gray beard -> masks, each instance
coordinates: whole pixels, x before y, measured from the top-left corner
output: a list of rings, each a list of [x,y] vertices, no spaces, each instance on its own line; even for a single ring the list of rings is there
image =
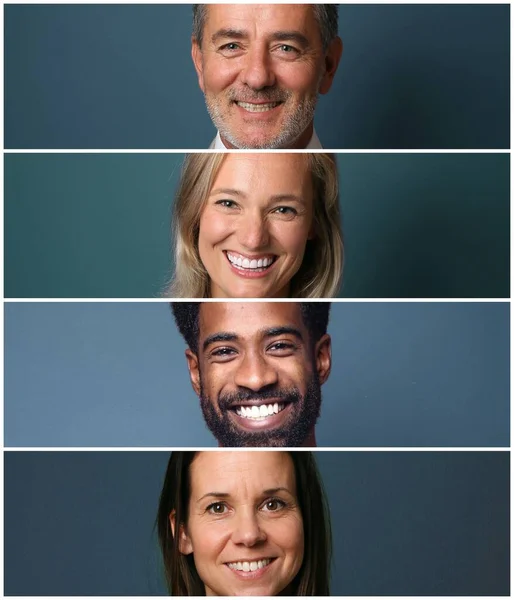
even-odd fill
[[[308,382],[306,393],[302,397],[297,387],[288,390],[270,389],[260,392],[254,392],[247,390],[228,396],[223,396],[218,399],[218,405],[222,415],[217,412],[213,402],[204,393],[204,388],[201,383],[200,402],[204,418],[208,427],[221,446],[228,447],[292,447],[301,446],[314,428],[320,414],[321,400],[321,388],[317,374],[316,371]],[[231,420],[227,406],[239,401],[250,400],[281,399],[292,403],[292,409],[287,422],[280,427],[267,431],[247,431],[240,428]]]
[[[296,141],[309,126],[313,119],[318,96],[309,97],[304,100],[289,117],[282,130],[275,138],[269,140],[263,144],[255,145],[249,144],[241,138],[239,138],[226,126],[222,116],[220,108],[216,101],[210,100],[206,94],[205,99],[208,112],[221,137],[225,139],[234,147],[240,149],[283,149],[292,147]],[[277,98],[271,94],[267,97],[260,93],[260,100],[266,100],[273,101]],[[285,102],[291,95],[289,92],[285,97]],[[282,99],[285,95],[282,93]]]

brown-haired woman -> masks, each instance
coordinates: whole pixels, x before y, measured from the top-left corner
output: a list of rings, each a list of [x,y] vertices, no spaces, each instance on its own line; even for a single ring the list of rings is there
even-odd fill
[[[157,524],[168,588],[172,595],[189,596],[212,595],[218,596],[329,595],[331,540],[329,516],[321,481],[313,456],[310,452],[254,451],[220,451],[186,452],[172,452],[168,466],[159,505]]]

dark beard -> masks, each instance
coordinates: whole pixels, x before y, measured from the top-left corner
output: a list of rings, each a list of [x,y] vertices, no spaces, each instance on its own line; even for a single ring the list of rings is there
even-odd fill
[[[200,399],[203,415],[207,425],[221,446],[228,447],[290,447],[301,446],[313,429],[320,415],[321,397],[321,390],[317,374],[315,371],[312,377],[308,382],[306,393],[303,397],[297,388],[291,388],[286,390],[275,388],[268,388],[258,393],[244,388],[238,393],[220,396],[218,400],[218,405],[221,415],[217,411],[213,403],[204,393],[203,384],[200,391]],[[243,402],[249,400],[278,400],[292,404],[291,414],[285,423],[280,427],[267,431],[247,431],[240,428],[234,423],[229,415],[230,406],[238,402]]]

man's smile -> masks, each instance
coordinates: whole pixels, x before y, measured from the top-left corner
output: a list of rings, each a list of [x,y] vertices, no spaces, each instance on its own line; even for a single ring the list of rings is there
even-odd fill
[[[284,425],[293,409],[294,402],[286,402],[282,401],[268,404],[259,404],[247,405],[241,404],[236,407],[229,409],[228,413],[232,421],[241,429],[254,431],[257,430],[271,430],[276,429]]]
[[[254,113],[261,112],[267,112],[275,108],[281,104],[281,102],[256,103],[252,103],[239,101],[235,101],[235,104],[246,111]]]

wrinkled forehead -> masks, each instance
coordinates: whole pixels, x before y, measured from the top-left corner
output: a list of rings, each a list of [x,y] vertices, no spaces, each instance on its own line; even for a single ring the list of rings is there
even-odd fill
[[[211,4],[205,6],[205,15],[203,35],[204,40],[208,41],[220,31],[242,31],[250,37],[262,37],[284,31],[295,31],[302,34],[313,42],[319,41],[321,37],[313,6],[309,4]]]
[[[208,338],[217,334],[233,334],[241,339],[251,340],[261,336],[270,329],[277,328],[294,328],[299,330],[307,340],[308,333],[302,317],[300,304],[295,302],[205,302],[200,305],[199,324],[199,350]]]

